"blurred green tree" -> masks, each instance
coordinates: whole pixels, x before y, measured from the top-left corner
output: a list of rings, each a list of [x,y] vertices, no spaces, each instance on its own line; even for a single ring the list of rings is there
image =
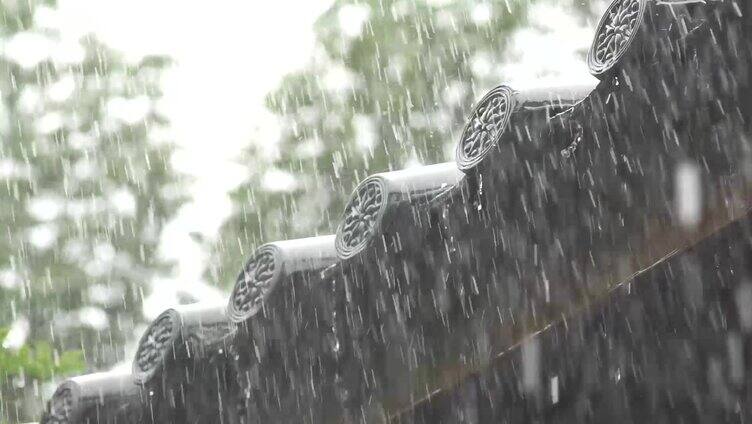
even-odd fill
[[[231,195],[236,209],[222,230],[209,272],[213,280],[230,286],[250,249],[266,241],[334,232],[348,195],[358,182],[370,173],[401,168],[415,164],[430,164],[454,159],[453,148],[474,100],[502,81],[499,71],[511,35],[526,24],[527,12],[536,0],[510,0],[493,2],[426,0],[339,0],[316,22],[317,50],[310,65],[302,71],[286,77],[278,90],[268,96],[268,106],[279,117],[282,134],[278,143],[256,144],[244,155],[251,177]]]
[[[181,181],[168,165],[172,147],[165,139],[167,121],[158,111],[160,71],[170,64],[165,57],[145,57],[138,63],[130,63],[91,37],[71,40],[54,25],[55,4],[54,0],[1,0],[0,5],[0,138],[0,230],[0,359],[0,421],[30,421],[40,408],[44,382],[78,371],[91,371],[107,367],[124,359],[126,340],[133,337],[135,327],[143,321],[141,305],[144,290],[155,275],[170,270],[156,255],[162,226],[182,200]]]

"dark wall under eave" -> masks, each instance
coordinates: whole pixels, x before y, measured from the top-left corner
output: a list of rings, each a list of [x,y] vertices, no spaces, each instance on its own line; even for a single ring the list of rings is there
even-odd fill
[[[396,421],[433,423],[448,422],[478,423],[491,422],[742,422],[748,420],[752,378],[748,371],[752,364],[752,214],[712,236],[659,264],[611,292],[602,304],[592,306],[577,316],[561,321],[496,359],[491,369],[484,371],[451,390],[444,391],[399,417]]]

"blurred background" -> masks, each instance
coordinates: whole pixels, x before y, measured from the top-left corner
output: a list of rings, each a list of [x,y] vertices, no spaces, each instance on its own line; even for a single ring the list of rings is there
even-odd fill
[[[518,87],[591,81],[584,61],[595,25],[607,2],[600,0],[455,0],[277,0],[271,2],[116,0],[0,0],[0,230],[0,421],[22,422],[36,419],[44,401],[60,380],[69,375],[130,365],[135,344],[149,320],[171,305],[201,301],[224,302],[246,257],[264,241],[333,233],[345,200],[356,183],[370,173],[452,160],[454,145],[474,101],[500,82],[515,82]]]

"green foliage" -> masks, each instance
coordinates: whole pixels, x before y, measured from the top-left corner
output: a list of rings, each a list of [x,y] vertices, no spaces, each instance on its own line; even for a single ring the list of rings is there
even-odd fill
[[[4,377],[11,375],[23,375],[28,379],[48,380],[57,375],[68,375],[84,371],[86,367],[82,352],[78,350],[65,351],[58,355],[49,343],[42,341],[37,341],[30,345],[23,345],[18,351],[14,351],[0,347],[0,374]],[[0,327],[0,340],[4,340],[9,329]]]
[[[167,121],[155,105],[161,94],[160,73],[171,62],[165,57],[146,57],[138,63],[130,63],[92,37],[76,40],[65,39],[58,29],[38,26],[39,13],[54,13],[54,2],[11,1],[0,3],[0,43],[6,47],[0,54],[0,225],[0,327],[22,318],[30,323],[26,345],[16,352],[3,351],[0,363],[0,417],[13,422],[31,420],[42,399],[28,399],[42,394],[33,388],[52,378],[58,379],[74,372],[101,370],[125,359],[124,345],[133,337],[136,326],[143,321],[141,306],[143,294],[152,278],[171,269],[156,256],[162,227],[183,200],[181,181],[168,165],[172,147],[164,137]]]

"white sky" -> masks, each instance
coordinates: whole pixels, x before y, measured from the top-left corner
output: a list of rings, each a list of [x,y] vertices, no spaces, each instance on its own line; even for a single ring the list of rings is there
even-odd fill
[[[263,106],[264,96],[276,87],[284,75],[306,64],[311,55],[314,40],[312,26],[316,18],[331,4],[331,0],[277,0],[268,2],[217,0],[210,2],[167,0],[61,0],[58,5],[64,32],[93,32],[108,45],[134,58],[153,53],[169,54],[177,64],[164,77],[165,96],[162,106],[169,117],[178,149],[173,161],[177,170],[195,178],[191,186],[192,201],[180,209],[175,220],[168,225],[163,236],[161,250],[165,258],[177,260],[177,273],[170,279],[157,281],[158,295],[149,297],[144,305],[146,314],[153,317],[176,301],[175,292],[178,288],[206,300],[222,298],[222,294],[211,285],[204,284],[202,275],[206,261],[206,252],[189,235],[196,232],[212,240],[231,208],[227,192],[237,185],[245,175],[237,160],[244,147],[253,142],[275,141],[275,120]]]
[[[199,233],[211,241],[232,209],[226,193],[243,180],[245,170],[236,162],[244,147],[251,143],[276,142],[276,121],[263,106],[264,96],[276,87],[283,76],[305,65],[311,56],[314,42],[312,24],[333,0],[214,1],[210,2],[164,0],[60,0],[59,10],[64,32],[95,32],[105,43],[135,58],[151,53],[166,53],[178,63],[165,76],[165,97],[162,105],[170,120],[178,150],[174,159],[176,169],[195,178],[191,188],[192,201],[179,210],[177,216],[167,227],[163,236],[161,250],[165,258],[177,260],[177,273],[170,278],[156,282],[157,292],[145,301],[146,317],[153,317],[176,302],[176,290],[188,292],[204,300],[221,300],[224,295],[202,279],[207,257],[204,249],[191,238],[190,233]],[[516,33],[509,52],[510,62],[500,70],[519,86],[546,85],[564,81],[580,83],[592,81],[581,58],[574,53],[589,46],[593,28],[582,26],[553,1],[534,6],[531,18],[532,26]],[[471,16],[481,20],[489,13],[480,4]]]

